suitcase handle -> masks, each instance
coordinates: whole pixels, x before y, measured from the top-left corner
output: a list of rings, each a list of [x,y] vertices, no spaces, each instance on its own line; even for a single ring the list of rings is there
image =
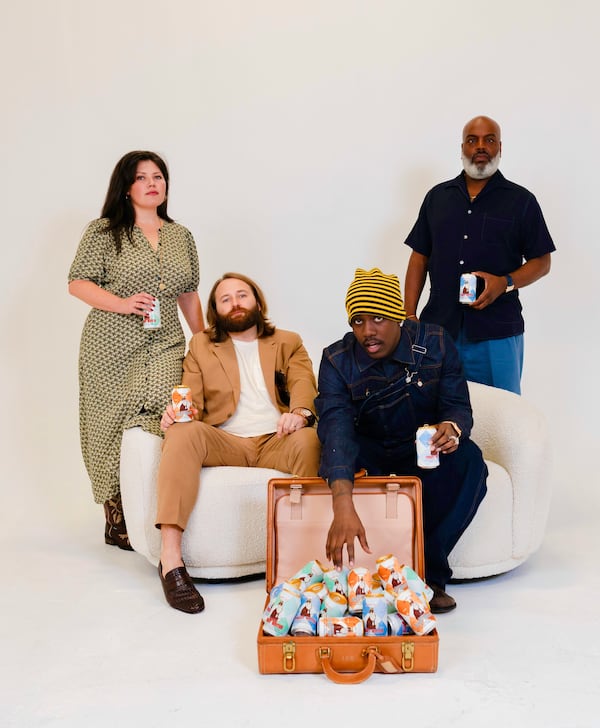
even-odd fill
[[[367,662],[364,668],[357,672],[353,673],[340,673],[334,669],[331,661],[332,655],[332,649],[328,647],[322,647],[318,651],[324,673],[332,682],[340,684],[357,684],[362,682],[369,678],[374,672],[378,662],[383,672],[390,673],[404,672],[391,657],[385,657],[379,653],[378,647],[374,646],[369,646],[363,652],[363,656],[367,656]]]

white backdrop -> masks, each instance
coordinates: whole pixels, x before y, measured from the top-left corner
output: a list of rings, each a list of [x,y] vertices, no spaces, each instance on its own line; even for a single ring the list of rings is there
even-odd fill
[[[105,0],[100,4],[79,0],[2,0],[3,22],[0,31],[3,258],[0,314],[2,337],[2,486],[12,515],[2,537],[21,531],[22,516],[33,508],[47,515],[47,527],[68,528],[92,512],[91,494],[79,452],[77,414],[77,353],[86,306],[67,294],[66,275],[84,226],[99,213],[113,166],[124,152],[149,148],[166,157],[172,175],[169,212],[194,233],[200,258],[202,304],[215,278],[231,268],[251,275],[264,287],[274,323],[301,333],[317,367],[321,349],[346,331],[343,298],[355,268],[378,266],[403,278],[409,250],[403,244],[427,188],[460,171],[460,137],[464,122],[480,112],[496,118],[503,128],[503,174],[536,193],[557,246],[550,275],[522,293],[527,326],[524,394],[547,414],[555,444],[556,514],[597,494],[592,429],[599,403],[595,357],[598,266],[598,217],[593,201],[597,193],[599,109],[597,75],[600,60],[597,43],[600,11],[595,0],[512,0],[484,5],[467,2],[383,0],[213,0]],[[592,520],[590,507],[572,514]]]

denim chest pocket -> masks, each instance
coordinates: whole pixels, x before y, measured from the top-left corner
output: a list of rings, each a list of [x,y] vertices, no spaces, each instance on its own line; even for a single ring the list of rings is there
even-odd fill
[[[402,380],[389,387],[364,397],[356,416],[356,427],[359,432],[371,438],[391,440],[402,439],[412,436],[416,430],[416,422],[413,404],[410,391],[411,385]]]

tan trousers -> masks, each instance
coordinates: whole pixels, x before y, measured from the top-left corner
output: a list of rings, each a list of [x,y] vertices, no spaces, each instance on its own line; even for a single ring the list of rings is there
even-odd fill
[[[299,476],[317,476],[320,458],[320,445],[315,428],[305,428],[279,438],[276,434],[272,434],[248,438],[232,435],[216,427],[197,421],[186,423],[176,423],[168,428],[163,445],[158,474],[158,499],[156,523],[158,528],[162,524],[176,525],[184,531],[196,501],[200,483],[201,466],[231,466],[271,468]]]

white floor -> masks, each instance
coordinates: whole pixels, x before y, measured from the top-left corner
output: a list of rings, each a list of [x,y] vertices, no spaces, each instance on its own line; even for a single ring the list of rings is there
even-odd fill
[[[101,508],[83,502],[78,518],[56,518],[56,502],[49,498],[47,510],[23,520],[27,527],[4,530],[3,547],[5,558],[2,590],[0,720],[3,726],[93,727],[98,726],[359,726],[500,726],[511,725],[578,727],[600,725],[597,705],[600,692],[599,577],[596,509],[567,509],[559,499],[553,508],[544,545],[528,562],[512,573],[475,583],[454,585],[450,589],[460,605],[454,613],[440,616],[439,671],[433,674],[375,675],[359,686],[336,686],[322,675],[262,676],[257,670],[256,637],[264,595],[263,581],[229,585],[199,585],[208,605],[201,615],[184,615],[166,606],[156,571],[143,557],[103,545]]]

